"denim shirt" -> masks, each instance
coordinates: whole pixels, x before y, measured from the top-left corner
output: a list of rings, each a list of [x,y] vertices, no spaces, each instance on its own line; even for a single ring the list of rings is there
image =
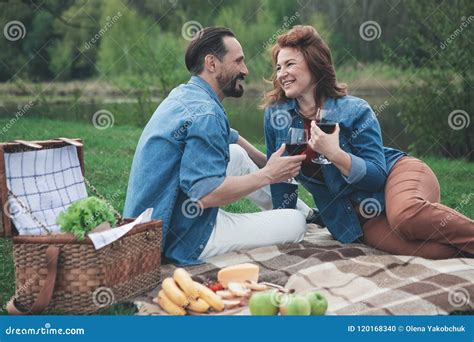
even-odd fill
[[[162,250],[166,258],[180,265],[189,265],[201,263],[198,259],[208,240],[213,229],[218,211],[217,207],[202,209],[198,206],[197,201],[218,187],[224,180],[229,159],[229,144],[237,142],[238,132],[230,128],[224,108],[210,85],[198,76],[192,76],[188,83],[176,87],[158,107],[144,129],[137,146],[131,169],[124,211],[125,217],[136,217],[147,208],[153,207],[153,218],[163,220],[163,235]]]
[[[300,173],[296,178],[312,195],[324,222],[334,238],[343,243],[352,242],[364,235],[354,205],[362,205],[367,218],[375,217],[381,214],[385,208],[384,197],[384,187],[388,173],[397,160],[406,154],[400,151],[383,146],[380,127],[375,114],[368,103],[364,100],[353,96],[344,96],[336,99],[330,98],[325,100],[323,122],[338,122],[340,127],[339,139],[341,148],[351,156],[351,168],[347,178],[332,164],[321,166],[324,179],[324,183]],[[291,99],[285,102],[280,102],[266,108],[264,118],[266,146],[268,159],[286,140],[289,127],[304,128],[304,120],[298,113],[296,100]],[[272,199],[274,208],[295,208],[297,195],[297,186],[288,183],[271,184]]]

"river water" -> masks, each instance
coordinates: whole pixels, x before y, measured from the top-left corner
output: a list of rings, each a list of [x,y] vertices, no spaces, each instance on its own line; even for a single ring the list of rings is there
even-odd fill
[[[114,125],[128,125],[143,127],[159,103],[158,101],[141,103],[128,99],[119,100],[115,99],[88,101],[87,102],[64,98],[66,99],[57,99],[53,102],[49,101],[41,101],[36,103],[21,116],[25,118],[32,117],[41,117],[74,122],[88,122],[92,124],[92,117],[98,110],[107,110],[113,114]],[[246,139],[255,143],[263,143],[263,111],[258,108],[261,97],[255,93],[248,92],[241,98],[237,99],[233,98],[225,99],[224,105],[232,127],[238,130]],[[406,150],[414,140],[413,136],[405,132],[404,127],[400,120],[399,115],[402,109],[399,103],[391,101],[391,96],[383,94],[356,94],[368,101],[377,114],[382,130],[384,145]],[[27,104],[29,100],[7,99],[0,100],[0,118],[11,118],[20,112],[21,105]]]

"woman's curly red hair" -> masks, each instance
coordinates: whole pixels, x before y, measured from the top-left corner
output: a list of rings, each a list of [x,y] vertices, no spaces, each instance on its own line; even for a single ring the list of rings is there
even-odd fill
[[[272,48],[272,65],[275,70],[279,52],[284,48],[295,48],[301,52],[311,72],[316,85],[314,94],[316,106],[320,106],[326,97],[331,97],[335,98],[347,95],[347,85],[342,83],[337,82],[336,75],[329,47],[312,26],[305,26],[297,25],[286,33],[279,36],[276,43]],[[274,71],[271,80],[273,84],[273,89],[265,94],[262,107],[266,107],[276,102],[288,100],[284,92],[276,77],[276,71]]]

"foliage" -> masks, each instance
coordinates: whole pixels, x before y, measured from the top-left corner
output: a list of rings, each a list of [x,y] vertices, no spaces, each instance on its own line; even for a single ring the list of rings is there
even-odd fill
[[[149,18],[141,16],[134,8],[125,8],[119,0],[104,2],[102,22],[107,17],[120,12],[120,18],[101,39],[98,60],[98,70],[101,77],[116,80],[118,84],[124,88],[133,88],[138,95],[138,102],[144,103],[145,109],[149,109],[147,105],[150,101],[152,96],[156,96],[168,93],[175,85],[184,81],[188,76],[184,63],[183,53],[186,41],[178,39],[171,33],[162,31],[159,26]],[[152,94],[150,89],[158,87],[160,94]]]
[[[52,30],[53,17],[50,13],[42,11],[36,13],[32,21],[32,28],[30,32],[28,32],[27,38],[22,47],[23,51],[27,56],[31,56],[32,60],[26,65],[26,70],[29,75],[32,75],[32,80],[39,80],[53,76],[48,66],[49,60],[49,55],[47,49],[41,49],[47,43],[50,38],[50,34]]]
[[[472,101],[470,93],[465,89],[461,88],[460,80],[456,78],[447,70],[431,70],[431,71],[418,74],[416,81],[411,81],[401,92],[400,98],[403,104],[403,110],[400,115],[409,132],[413,133],[416,138],[412,148],[416,152],[442,155],[449,158],[467,157],[473,160],[473,147],[474,141],[471,127],[467,126],[460,121],[456,124],[456,120],[468,120],[469,112],[458,112],[458,110],[469,109],[472,114]],[[460,129],[455,129],[456,125]]]
[[[29,61],[29,55],[22,50],[22,45],[18,43],[20,41],[13,41],[6,39],[2,34],[0,41],[0,81],[5,81],[17,77],[25,76],[29,78],[33,79],[32,75],[27,73],[26,69],[20,67]],[[26,4],[20,2],[8,3],[0,3],[0,28],[5,28],[8,22],[15,20],[22,22],[26,27],[32,19],[33,15]],[[25,44],[29,37],[27,33],[23,40]]]
[[[214,21],[215,25],[230,27],[237,37],[245,37],[245,39],[240,39],[246,58],[246,63],[249,70],[249,80],[261,82],[264,77],[268,77],[271,73],[271,67],[269,49],[274,43],[272,37],[278,29],[278,25],[283,25],[284,19],[268,17],[268,12],[272,5],[267,1],[262,1],[260,4],[255,2],[251,3],[247,2],[247,6],[243,6],[239,3],[231,7],[224,7]],[[255,6],[255,8],[250,7]]]
[[[134,0],[126,1],[112,0],[108,1],[90,0],[33,0],[26,2],[0,3],[0,27],[13,20],[21,21],[26,29],[26,37],[16,41],[0,39],[0,81],[10,80],[14,75],[34,81],[57,79],[66,80],[96,77],[107,77],[110,81],[132,74],[140,79],[141,69],[148,67],[137,56],[145,49],[154,57],[162,58],[169,51],[173,56],[177,50],[179,63],[167,70],[167,74],[178,74],[175,78],[180,79],[185,72],[182,57],[187,41],[180,35],[184,23],[197,20],[202,26],[223,25],[234,30],[244,46],[251,69],[251,79],[260,81],[264,74],[268,77],[268,55],[266,42],[272,39],[274,33],[282,33],[297,24],[313,24],[325,39],[330,41],[335,61],[339,65],[383,60],[383,45],[395,52],[399,47],[398,37],[403,39],[402,30],[415,17],[411,12],[409,1],[392,0],[382,1],[354,0],[287,1],[283,0],[242,0],[238,1],[206,0],[185,1],[171,0]],[[381,37],[373,41],[364,41],[358,33],[362,23],[371,20],[376,21],[381,27]],[[107,30],[107,18],[111,18],[119,12],[124,15]],[[420,64],[424,56],[421,50],[411,49]],[[438,0],[423,2],[432,7]],[[436,21],[447,22],[446,18],[440,17]],[[289,20],[297,13],[297,20]],[[89,44],[94,37],[98,37],[94,43]],[[416,31],[427,29],[417,26]]]
[[[28,2],[0,3],[2,26],[13,20],[21,21],[26,28],[26,37],[15,42],[0,38],[0,81],[17,81],[21,79],[33,81],[91,79],[112,84],[120,89],[121,95],[135,98],[139,105],[139,111],[135,115],[137,121],[143,125],[154,110],[156,102],[178,84],[186,81],[189,75],[184,65],[184,52],[188,41],[182,34],[183,25],[198,21],[200,26],[222,25],[232,29],[243,46],[250,74],[247,80],[252,84],[262,84],[262,79],[268,79],[272,73],[269,52],[278,35],[298,24],[312,24],[330,45],[337,70],[349,71],[348,81],[353,80],[352,71],[367,78],[362,82],[348,89],[373,88],[380,85],[377,81],[389,71],[403,68],[413,76],[398,92],[404,108],[400,116],[410,132],[419,137],[413,148],[421,153],[427,150],[448,156],[472,155],[473,145],[472,126],[459,130],[449,130],[447,125],[449,114],[456,110],[464,110],[471,119],[473,106],[470,96],[474,82],[473,70],[470,66],[474,47],[471,41],[474,9],[474,2],[467,0],[444,1],[440,0],[421,1],[393,0],[380,1],[360,0],[322,0],[318,1],[252,0],[231,1],[211,0],[182,1],[174,0],[155,1],[151,0],[110,1],[88,0],[32,0]],[[366,40],[361,35],[362,24],[375,21],[379,28],[374,39]],[[366,70],[367,63],[386,66],[371,70]],[[338,79],[345,80],[343,72]],[[434,120],[434,125],[424,124]],[[79,91],[77,99],[82,97]]]
[[[391,51],[386,55],[389,60],[397,60],[400,65],[417,69],[409,80],[407,80],[400,91],[400,100],[403,104],[404,109],[401,114],[401,118],[410,132],[414,133],[417,138],[413,148],[420,153],[427,151],[443,155],[450,158],[464,156],[474,161],[474,139],[472,127],[470,123],[473,110],[472,96],[474,81],[474,72],[471,65],[474,46],[471,41],[472,36],[469,25],[474,25],[474,16],[468,14],[474,13],[474,2],[467,0],[458,0],[451,2],[440,2],[438,8],[433,12],[432,5],[425,2],[410,2],[408,7],[411,14],[411,20],[405,31],[406,37],[400,44],[400,51]],[[405,58],[399,58],[400,52]],[[432,13],[428,18],[425,13]],[[425,67],[420,72],[420,66]],[[431,25],[434,21],[438,25]]]
[[[62,20],[55,18],[53,25],[55,34],[60,38],[55,40],[49,47],[48,50],[51,57],[51,67],[56,79],[60,80],[77,79],[86,78],[92,76],[95,72],[96,49],[84,49],[84,44],[91,39],[99,29],[97,6],[101,5],[99,0],[79,0],[74,2],[75,3],[60,15],[69,25],[65,24]]]

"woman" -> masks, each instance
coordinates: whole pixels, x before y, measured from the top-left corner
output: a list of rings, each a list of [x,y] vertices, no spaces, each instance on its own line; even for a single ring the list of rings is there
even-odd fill
[[[437,259],[474,254],[474,221],[450,208],[439,203],[440,188],[435,175],[425,163],[401,151],[383,146],[380,128],[376,116],[367,102],[359,98],[347,95],[346,85],[337,83],[330,50],[313,27],[307,26],[295,26],[292,30],[280,36],[272,50],[272,59],[275,70],[272,80],[274,89],[265,95],[265,130],[267,158],[287,140],[289,127],[303,128],[311,133],[305,153],[307,157],[296,179],[311,193],[327,228],[336,239],[344,243],[361,241],[380,250],[399,255],[411,255]],[[276,184],[271,187],[274,208],[294,207],[297,186],[289,182]],[[333,134],[326,134],[316,125],[317,121],[338,123]],[[324,165],[313,162],[318,154],[324,155],[331,163]]]

